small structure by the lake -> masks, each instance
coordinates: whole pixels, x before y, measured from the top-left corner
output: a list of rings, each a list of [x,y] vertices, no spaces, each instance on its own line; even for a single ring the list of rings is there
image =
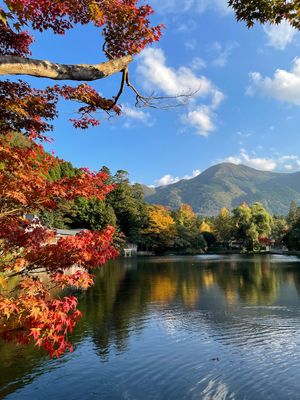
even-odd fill
[[[78,234],[79,233],[85,229],[55,229],[57,238],[65,237],[70,236],[74,236]]]
[[[136,256],[137,254],[138,248],[137,244],[127,243],[124,248],[123,251],[124,258],[125,257],[129,257]]]

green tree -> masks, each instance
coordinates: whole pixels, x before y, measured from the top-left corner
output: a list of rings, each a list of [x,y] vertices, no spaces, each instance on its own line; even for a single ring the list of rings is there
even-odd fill
[[[272,221],[273,223],[272,217],[264,207],[259,203],[254,203],[251,208],[252,217],[251,220],[252,222],[255,226],[258,233],[259,237],[265,236],[270,236],[272,229]]]
[[[129,241],[137,242],[140,231],[143,227],[147,218],[146,204],[143,199],[143,193],[141,185],[131,185],[128,176],[128,172],[119,169],[113,177],[112,180],[115,185],[115,189],[107,196],[107,202],[113,209],[117,219],[117,223],[121,231],[125,234]]]
[[[233,235],[233,221],[230,212],[227,208],[222,208],[219,213],[219,214],[214,220],[213,225],[214,231],[217,241],[223,243],[227,245],[230,240],[232,239]]]
[[[208,246],[199,228],[199,220],[194,212],[193,213],[192,207],[186,204],[182,204],[178,209],[172,212],[172,215],[174,219],[176,232],[174,242],[174,250],[183,253],[192,254],[202,252]]]
[[[293,227],[297,222],[297,221],[299,218],[300,214],[300,210],[295,201],[292,201],[290,205],[290,207],[288,215],[287,220],[289,227]]]
[[[104,201],[101,201],[95,198],[90,200],[82,198],[77,198],[74,205],[75,207],[75,217],[72,223],[72,226],[78,228],[83,228],[93,230],[102,230],[106,225],[116,226],[116,216],[112,207]]]
[[[237,20],[245,21],[248,27],[252,27],[257,22],[263,24],[267,23],[278,24],[284,20],[289,22],[294,28],[299,29],[300,25],[300,7],[299,0],[229,0],[228,4],[233,8],[236,14]]]
[[[271,234],[272,226],[272,217],[260,203],[254,203],[250,208],[245,202],[238,207],[233,210],[233,222],[235,234],[235,238],[241,242],[244,246],[250,250],[253,250],[259,248],[259,238],[268,236]]]
[[[283,217],[277,216],[273,216],[272,233],[272,238],[277,241],[281,241],[287,233],[288,229],[287,219]]]

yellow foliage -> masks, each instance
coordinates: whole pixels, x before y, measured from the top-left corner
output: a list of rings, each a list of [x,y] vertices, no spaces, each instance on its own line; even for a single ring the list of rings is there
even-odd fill
[[[200,226],[200,231],[201,233],[206,232],[212,233],[213,231],[213,230],[212,226],[208,223],[204,221],[203,221]]]
[[[6,279],[2,276],[0,274],[0,291],[1,289],[1,288],[6,289],[7,289],[8,283],[7,284],[7,279]]]
[[[152,233],[156,233],[158,234],[162,232],[170,230],[170,229],[175,223],[174,219],[170,215],[168,210],[162,206],[152,206],[149,213],[150,221],[150,230]]]
[[[182,204],[177,213],[177,215],[178,223],[185,226],[190,224],[195,218],[195,214],[191,206],[186,204]]]
[[[219,215],[221,218],[225,219],[230,217],[230,212],[226,207],[222,207],[224,208],[221,208]]]

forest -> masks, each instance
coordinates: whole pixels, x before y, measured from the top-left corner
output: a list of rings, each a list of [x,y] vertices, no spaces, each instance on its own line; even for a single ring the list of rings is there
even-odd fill
[[[271,215],[260,202],[249,205],[244,203],[230,211],[224,207],[220,209],[218,216],[205,217],[195,213],[190,205],[184,203],[175,210],[161,205],[149,204],[144,199],[143,185],[139,184],[131,184],[127,171],[121,170],[112,175],[108,167],[104,166],[100,170],[107,175],[106,183],[114,188],[103,201],[96,198],[88,199],[78,197],[70,201],[62,200],[54,211],[41,211],[39,216],[44,225],[51,228],[102,230],[109,224],[116,229],[115,238],[115,245],[121,250],[127,242],[137,244],[140,251],[147,251],[156,254],[195,254],[210,251],[229,251],[235,249],[242,252],[266,250],[266,246],[279,247],[285,246],[290,250],[300,250],[300,207],[293,201],[290,206],[289,214],[285,216]],[[54,181],[65,177],[72,178],[81,171],[73,167],[71,163],[65,162],[50,170],[49,178]]]

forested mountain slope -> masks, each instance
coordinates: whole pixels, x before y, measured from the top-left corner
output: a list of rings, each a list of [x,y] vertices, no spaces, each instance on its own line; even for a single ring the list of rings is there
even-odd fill
[[[251,204],[254,202],[261,202],[272,214],[287,214],[291,201],[293,200],[300,203],[300,172],[292,173],[280,173],[261,171],[242,165],[237,165],[229,163],[223,163],[210,167],[198,176],[189,180],[182,180],[174,184],[158,187],[151,191],[145,190],[145,200],[150,203],[160,204],[174,208],[178,207],[182,203],[190,204],[196,212],[202,215],[216,215],[221,207],[233,208],[244,202]]]

